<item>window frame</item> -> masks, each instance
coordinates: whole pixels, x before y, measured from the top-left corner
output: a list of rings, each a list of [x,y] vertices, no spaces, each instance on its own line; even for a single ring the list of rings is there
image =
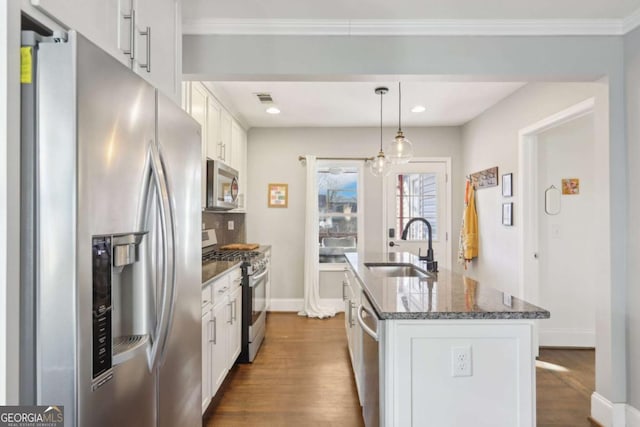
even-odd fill
[[[353,168],[357,169],[357,203],[358,207],[357,212],[357,230],[356,251],[360,258],[363,254],[365,245],[365,234],[364,230],[365,226],[364,189],[364,178],[365,166],[363,161],[357,160],[318,160],[316,166],[316,174],[322,169],[334,167]],[[347,269],[347,261],[340,263],[320,263],[318,258],[319,271],[343,271]],[[319,196],[319,182],[316,190],[316,196]],[[318,212],[320,216],[319,206],[317,206]]]

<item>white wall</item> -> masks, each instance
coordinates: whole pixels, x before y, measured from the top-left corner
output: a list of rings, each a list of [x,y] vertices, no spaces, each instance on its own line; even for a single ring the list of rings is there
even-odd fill
[[[248,240],[272,245],[272,298],[303,298],[304,229],[305,179],[305,166],[298,161],[298,155],[313,154],[320,156],[374,156],[378,150],[379,129],[373,128],[253,128],[248,133],[248,166],[249,174],[246,222]],[[438,128],[410,128],[403,130],[414,145],[414,155],[422,157],[451,157],[453,181],[453,218],[461,218],[462,195],[454,190],[462,188],[461,173],[461,148],[459,127],[442,127]],[[365,170],[365,240],[366,250],[381,252],[383,231],[382,216],[382,179],[374,177]],[[289,208],[267,208],[267,183],[287,183],[289,187]],[[385,140],[391,140],[395,133],[395,129],[384,129]],[[453,235],[459,234],[459,223],[454,222]],[[457,251],[455,238],[452,251]]]
[[[463,174],[468,174],[498,165],[498,174],[513,173],[513,184],[514,198],[502,198],[501,186],[479,189],[476,194],[480,241],[479,257],[471,263],[467,273],[471,276],[491,285],[515,295],[519,294],[519,228],[518,217],[522,208],[518,201],[518,185],[520,177],[518,173],[518,134],[519,130],[550,115],[586,99],[594,96],[600,85],[593,83],[533,83],[524,87],[463,126],[462,132],[464,165]],[[502,203],[514,202],[514,226],[508,227],[501,225],[501,215]]]
[[[628,349],[627,353],[628,375],[628,401],[634,407],[640,410],[640,311],[638,307],[640,300],[640,255],[640,193],[637,188],[640,181],[640,119],[640,55],[640,28],[625,36],[625,53],[627,108],[627,148],[628,180],[630,184],[628,188],[629,209],[626,226],[629,237],[627,258],[628,262],[628,275],[629,279],[626,298],[627,304],[627,329]]]
[[[539,304],[552,313],[551,318],[539,322],[539,344],[543,346],[562,346],[595,347],[595,290],[599,256],[597,248],[601,238],[597,233],[595,225],[596,212],[604,202],[596,193],[593,114],[589,114],[537,135],[538,190],[540,202],[544,197],[544,191],[552,185],[561,190],[562,178],[578,178],[580,182],[579,194],[561,196],[561,211],[556,215],[545,215],[543,203],[537,207],[538,223]]]

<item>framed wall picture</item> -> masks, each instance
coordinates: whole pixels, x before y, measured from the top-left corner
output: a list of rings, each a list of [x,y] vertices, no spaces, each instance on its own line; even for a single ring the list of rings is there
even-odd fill
[[[503,203],[502,208],[502,224],[506,226],[512,226],[513,224],[513,203]]]
[[[505,197],[512,197],[513,195],[512,177],[513,173],[509,173],[507,174],[503,174],[502,177],[502,196]]]
[[[562,195],[578,195],[580,192],[580,180],[577,178],[563,178],[562,181]]]
[[[268,186],[268,208],[288,208],[288,184],[274,183],[270,183]]]

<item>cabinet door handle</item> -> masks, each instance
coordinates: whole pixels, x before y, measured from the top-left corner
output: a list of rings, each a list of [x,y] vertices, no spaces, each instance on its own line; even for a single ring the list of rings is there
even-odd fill
[[[129,49],[125,50],[123,48],[123,52],[125,55],[129,55],[131,61],[135,59],[135,27],[135,9],[132,8],[129,14],[123,14],[122,18],[129,21]]]
[[[229,319],[227,323],[231,324],[233,323],[232,312],[233,308],[232,310],[233,303],[231,302],[227,304],[229,308]]]
[[[342,297],[343,301],[346,301],[346,295],[345,288],[347,284],[345,280],[343,280],[342,285]]]
[[[226,163],[226,144],[223,144],[223,159]]]
[[[146,63],[142,64],[143,63],[139,63],[139,67],[146,69],[147,73],[151,71],[151,27],[147,26],[145,31],[139,31],[139,34],[146,37],[146,46],[147,50],[146,55]]]
[[[350,301],[350,306],[349,319],[349,323],[351,327],[355,326],[355,322],[353,318],[353,310],[356,309],[355,303],[352,301]]]
[[[232,311],[231,309],[232,317],[232,322],[235,322],[236,320],[236,315],[237,311],[236,304],[237,300],[235,298],[232,303]]]
[[[217,339],[217,319],[215,316],[212,321],[213,321],[213,342],[215,346]]]
[[[212,335],[211,328],[211,324],[215,321],[213,320],[209,320],[208,325],[207,325],[209,329],[209,342],[213,342],[215,343],[214,339],[210,336]]]

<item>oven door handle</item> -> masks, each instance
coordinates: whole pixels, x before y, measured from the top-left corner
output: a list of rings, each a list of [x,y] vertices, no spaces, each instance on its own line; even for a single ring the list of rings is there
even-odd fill
[[[268,269],[265,269],[265,271],[257,275],[251,276],[250,285],[250,287],[255,287],[256,283],[262,279],[267,273],[268,275]]]

